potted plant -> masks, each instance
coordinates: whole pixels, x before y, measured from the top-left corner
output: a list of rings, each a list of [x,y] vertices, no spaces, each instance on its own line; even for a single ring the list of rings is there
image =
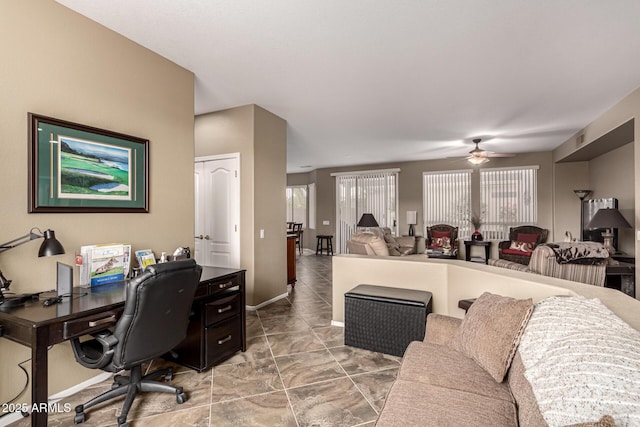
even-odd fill
[[[482,241],[483,237],[479,230],[482,224],[481,218],[479,214],[473,213],[471,216],[470,221],[473,227],[474,231],[471,236],[472,241]]]

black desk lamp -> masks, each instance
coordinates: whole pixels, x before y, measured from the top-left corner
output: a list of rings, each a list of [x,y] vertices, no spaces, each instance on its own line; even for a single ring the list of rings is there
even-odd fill
[[[357,227],[360,227],[365,228],[366,232],[370,232],[369,228],[371,228],[379,227],[379,225],[375,219],[375,217],[370,213],[364,213],[361,217],[357,224]]]
[[[38,257],[57,255],[66,253],[63,246],[56,238],[53,230],[48,229],[43,233],[39,228],[34,227],[25,235],[4,243],[0,244],[0,254],[35,239],[44,238],[38,252]],[[2,273],[0,269],[0,308],[14,307],[21,305],[26,301],[33,298],[33,294],[23,294],[6,297],[2,294],[2,290],[8,291],[11,282]]]

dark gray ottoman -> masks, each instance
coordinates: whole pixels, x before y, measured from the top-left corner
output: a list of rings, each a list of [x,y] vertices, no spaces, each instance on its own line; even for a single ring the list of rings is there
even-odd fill
[[[402,356],[406,348],[411,341],[420,341],[424,339],[426,322],[426,318],[432,309],[431,292],[361,284],[357,286],[345,294],[345,328],[344,335],[345,345],[357,347],[369,350],[398,356]]]

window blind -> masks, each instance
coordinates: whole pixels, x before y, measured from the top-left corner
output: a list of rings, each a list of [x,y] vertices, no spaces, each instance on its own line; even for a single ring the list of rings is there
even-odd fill
[[[336,180],[337,208],[336,247],[339,253],[346,253],[346,242],[356,229],[356,225],[363,213],[372,213],[380,227],[388,227],[395,231],[397,215],[397,184],[398,170],[382,170],[380,171],[372,171],[336,174]]]
[[[472,231],[469,221],[471,213],[471,170],[460,170],[456,171],[423,172],[423,204],[425,232],[426,236],[426,227],[437,224],[447,224],[459,228],[458,234],[459,238],[468,238]]]
[[[535,225],[537,221],[537,176],[538,166],[527,166],[516,168],[482,169],[480,173],[480,192],[483,223],[481,231],[485,239],[508,240],[509,227],[521,225]]]

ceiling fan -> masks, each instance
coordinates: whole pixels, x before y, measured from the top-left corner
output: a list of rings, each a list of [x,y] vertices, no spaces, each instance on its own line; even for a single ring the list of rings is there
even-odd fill
[[[475,148],[469,152],[469,156],[465,159],[475,165],[483,164],[490,161],[489,158],[502,157],[504,158],[509,157],[514,157],[514,154],[498,153],[483,150],[479,148],[479,144],[482,140],[480,138],[476,138],[471,141],[475,144]]]

